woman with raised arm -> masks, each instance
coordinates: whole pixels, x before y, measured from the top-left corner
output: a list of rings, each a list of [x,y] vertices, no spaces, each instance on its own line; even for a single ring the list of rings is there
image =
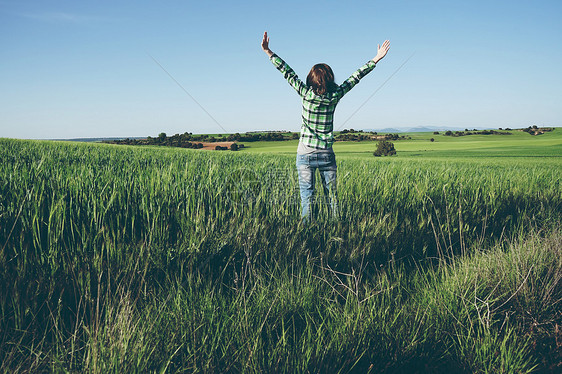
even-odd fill
[[[315,178],[316,169],[319,170],[324,192],[324,197],[332,217],[339,218],[336,182],[337,168],[335,156],[332,147],[334,142],[333,131],[333,119],[336,106],[341,98],[367,74],[374,69],[376,65],[388,52],[390,45],[388,40],[384,41],[382,48],[379,44],[376,56],[356,71],[345,81],[339,86],[334,81],[334,75],[331,68],[327,64],[321,63],[314,65],[307,76],[306,84],[300,80],[295,72],[278,56],[270,50],[268,33],[265,31],[261,44],[262,48],[274,65],[302,98],[302,121],[296,163],[298,172],[301,201],[301,218],[308,220],[313,216],[313,210]]]

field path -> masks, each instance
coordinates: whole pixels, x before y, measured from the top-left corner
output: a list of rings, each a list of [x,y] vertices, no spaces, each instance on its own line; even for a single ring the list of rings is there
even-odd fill
[[[231,141],[229,142],[212,142],[208,143],[206,142],[202,142],[203,146],[203,148],[201,149],[215,150],[216,145],[226,147],[229,149],[230,149],[231,144],[235,143]]]

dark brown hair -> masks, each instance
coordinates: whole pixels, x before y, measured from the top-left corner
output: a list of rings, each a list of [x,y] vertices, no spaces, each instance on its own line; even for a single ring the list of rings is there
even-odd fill
[[[329,65],[322,63],[313,66],[308,74],[306,82],[307,86],[311,87],[317,95],[322,95],[328,92],[332,92],[336,90],[337,86],[334,81],[334,75],[332,70]]]

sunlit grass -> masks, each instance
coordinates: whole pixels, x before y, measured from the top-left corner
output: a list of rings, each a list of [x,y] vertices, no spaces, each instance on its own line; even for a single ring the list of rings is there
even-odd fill
[[[299,204],[294,155],[235,153],[150,147],[142,148],[88,144],[0,140],[0,315],[2,371],[83,371],[322,372],[355,371],[528,372],[537,365],[547,369],[556,363],[556,326],[562,324],[559,307],[562,297],[560,251],[561,174],[559,158],[551,157],[539,162],[523,158],[482,159],[338,158],[338,183],[342,220],[330,222],[322,205],[311,225],[299,224]]]
[[[475,157],[486,158],[488,162],[495,162],[497,158],[509,157],[514,158],[536,157],[561,159],[562,155],[562,128],[556,128],[555,131],[536,136],[532,136],[524,132],[518,131],[511,131],[512,135],[474,135],[458,137],[445,136],[442,132],[436,135],[432,133],[410,133],[400,134],[412,138],[393,142],[398,152],[395,158],[414,158],[459,159]],[[338,158],[358,157],[370,159],[376,147],[376,141],[344,142],[339,141],[334,144],[334,150]],[[295,154],[298,144],[298,139],[281,142],[253,142],[244,144],[249,147],[243,150],[244,153],[270,153],[290,155]],[[434,142],[429,141],[433,138]]]

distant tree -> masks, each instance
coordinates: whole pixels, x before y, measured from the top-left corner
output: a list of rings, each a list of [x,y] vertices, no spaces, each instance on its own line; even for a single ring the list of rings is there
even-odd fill
[[[163,132],[158,135],[158,140],[162,142],[166,140],[167,136],[165,132]]]
[[[397,134],[385,134],[385,140],[395,140],[399,139],[400,136]]]
[[[430,141],[433,142],[436,140],[433,138],[431,138]]]
[[[452,136],[453,134],[454,133],[450,130],[449,130],[445,132],[445,135],[448,136]]]
[[[238,147],[237,143],[232,143],[230,146],[230,150],[233,151],[238,151]]]
[[[434,135],[438,135],[439,133],[439,131],[434,131],[433,133]]]
[[[294,139],[299,139],[300,135],[300,134],[295,132],[294,134],[293,132],[291,138]]]
[[[373,153],[374,157],[386,156],[395,155],[396,151],[393,143],[384,139],[377,144],[377,148]]]

